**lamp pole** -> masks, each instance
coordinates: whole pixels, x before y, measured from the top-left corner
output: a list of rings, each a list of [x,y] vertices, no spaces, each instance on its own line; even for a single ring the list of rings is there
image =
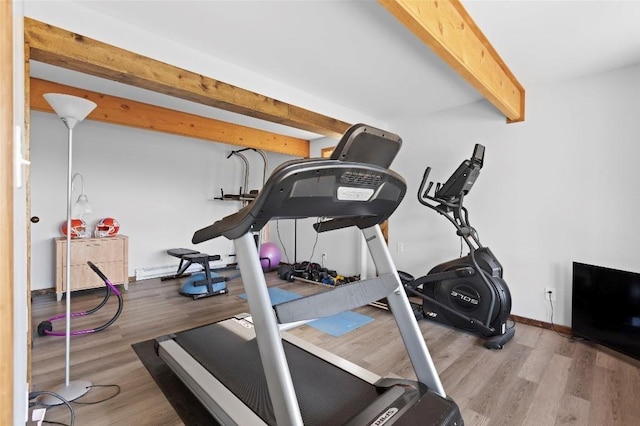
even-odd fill
[[[71,202],[72,192],[72,164],[73,142],[73,129],[75,125],[85,119],[88,114],[98,106],[93,102],[83,98],[69,95],[48,93],[43,96],[68,128],[68,159],[67,182],[67,211],[66,244],[66,316],[65,349],[65,383],[55,388],[51,393],[56,394],[68,401],[75,400],[88,392],[91,387],[91,382],[86,380],[70,381],[70,350],[71,322],[71,306],[70,302],[71,294],[71,238],[72,206]],[[55,396],[48,394],[39,399],[43,405],[58,405],[65,402]]]

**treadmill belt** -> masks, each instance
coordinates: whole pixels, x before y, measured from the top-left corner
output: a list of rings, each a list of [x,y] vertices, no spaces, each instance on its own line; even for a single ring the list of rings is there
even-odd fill
[[[246,340],[220,324],[212,324],[205,326],[177,333],[174,340],[186,351],[268,424],[276,425],[259,354],[256,339]],[[377,398],[377,392],[374,386],[283,340],[285,353],[290,368],[294,386],[305,425],[323,425],[342,424],[371,404]]]

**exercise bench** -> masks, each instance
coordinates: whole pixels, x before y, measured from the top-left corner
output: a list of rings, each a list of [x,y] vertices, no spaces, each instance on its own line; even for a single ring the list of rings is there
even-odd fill
[[[211,271],[209,262],[222,259],[220,255],[212,255],[189,249],[184,248],[168,249],[166,254],[181,259],[176,274],[167,277],[163,277],[162,280],[171,279],[177,279],[187,275],[185,273],[192,264],[200,264],[204,269],[204,273],[195,274],[184,283],[179,292],[183,295],[192,297],[196,299],[227,293],[226,282],[228,278],[220,276]]]

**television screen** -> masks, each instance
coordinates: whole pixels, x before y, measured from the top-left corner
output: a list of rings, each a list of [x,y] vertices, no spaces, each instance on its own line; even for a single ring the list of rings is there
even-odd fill
[[[640,360],[640,274],[592,265],[574,262],[573,267],[572,328],[574,334],[604,345]]]

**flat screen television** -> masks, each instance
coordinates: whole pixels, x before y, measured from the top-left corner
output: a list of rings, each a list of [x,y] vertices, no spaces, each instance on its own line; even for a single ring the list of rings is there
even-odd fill
[[[640,274],[592,265],[574,262],[573,267],[572,326],[572,331],[576,335],[601,344],[640,360]]]

